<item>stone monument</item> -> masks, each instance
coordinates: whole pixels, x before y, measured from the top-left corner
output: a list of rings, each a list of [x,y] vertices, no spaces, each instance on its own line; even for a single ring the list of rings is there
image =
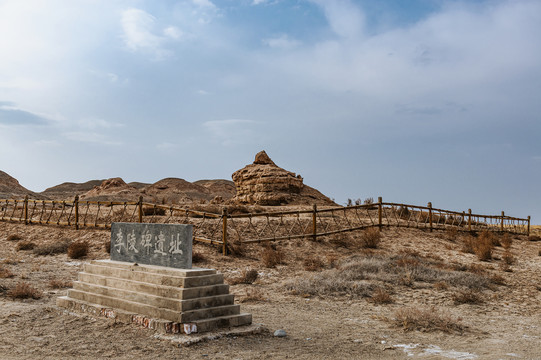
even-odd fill
[[[240,312],[240,305],[234,304],[234,295],[229,294],[229,285],[223,283],[223,275],[212,269],[192,268],[192,225],[123,223],[113,223],[111,230],[111,260],[94,260],[84,265],[84,271],[78,274],[78,279],[66,296],[57,298],[57,305],[67,308],[100,316],[109,317],[122,322],[133,323],[165,333],[184,333],[203,332],[222,327],[249,325],[252,320],[251,314]]]

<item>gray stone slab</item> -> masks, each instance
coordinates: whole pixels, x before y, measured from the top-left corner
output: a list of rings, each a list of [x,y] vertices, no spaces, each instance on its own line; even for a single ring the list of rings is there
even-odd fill
[[[166,224],[126,223],[113,223],[111,229],[111,249],[110,247],[111,260],[186,269],[191,269],[192,265],[192,243],[193,225]]]

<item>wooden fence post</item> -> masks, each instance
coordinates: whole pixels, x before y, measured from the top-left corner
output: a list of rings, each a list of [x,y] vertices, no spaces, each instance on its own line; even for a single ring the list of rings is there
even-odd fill
[[[472,220],[471,222],[472,215],[472,210],[470,209],[468,209],[468,231],[472,232],[471,231]]]
[[[432,203],[430,202],[428,202],[429,214],[429,222],[430,230],[432,233],[433,229],[433,225],[432,208]]]
[[[24,201],[24,221],[25,225],[28,225],[28,195],[26,195]]]
[[[381,232],[382,226],[382,197],[378,197],[378,226]]]
[[[139,223],[142,223],[143,221],[143,196],[141,196],[139,197],[138,206],[138,219]]]
[[[78,230],[79,228],[79,195],[76,195],[74,200],[75,212],[75,229]]]
[[[504,220],[505,214],[503,210],[501,213],[502,220],[501,218],[501,222],[500,229],[502,233],[504,230]]]
[[[527,219],[528,222],[527,227],[527,236],[531,235],[530,234],[530,224],[531,216],[528,216]]]
[[[223,207],[222,212],[222,220],[223,222],[222,235],[223,249],[222,249],[224,257],[226,254],[227,256],[227,222],[228,212],[227,207]]]
[[[316,241],[317,239],[317,206],[315,203],[313,206],[312,223],[313,221],[312,228],[313,240]]]

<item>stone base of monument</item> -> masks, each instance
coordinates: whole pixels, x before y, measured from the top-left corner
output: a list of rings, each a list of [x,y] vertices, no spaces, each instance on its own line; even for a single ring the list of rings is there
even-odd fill
[[[189,269],[179,269],[149,265],[144,265],[108,260],[96,260],[84,265],[84,271],[80,273],[72,289],[68,290],[68,295],[57,299],[57,305],[78,311],[111,318],[121,322],[134,323],[165,333],[180,333],[205,332],[225,327],[248,325],[253,321],[250,313],[240,313],[240,305],[234,304],[234,295],[229,294],[229,285],[223,283],[223,274],[218,274],[216,270],[195,268]]]

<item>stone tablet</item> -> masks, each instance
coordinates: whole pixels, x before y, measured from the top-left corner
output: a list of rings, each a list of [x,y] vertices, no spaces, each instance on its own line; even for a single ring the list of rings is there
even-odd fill
[[[129,223],[113,223],[111,229],[111,243],[110,252],[112,260],[169,267],[187,269],[191,269],[192,265],[192,243],[193,225],[165,224]]]

